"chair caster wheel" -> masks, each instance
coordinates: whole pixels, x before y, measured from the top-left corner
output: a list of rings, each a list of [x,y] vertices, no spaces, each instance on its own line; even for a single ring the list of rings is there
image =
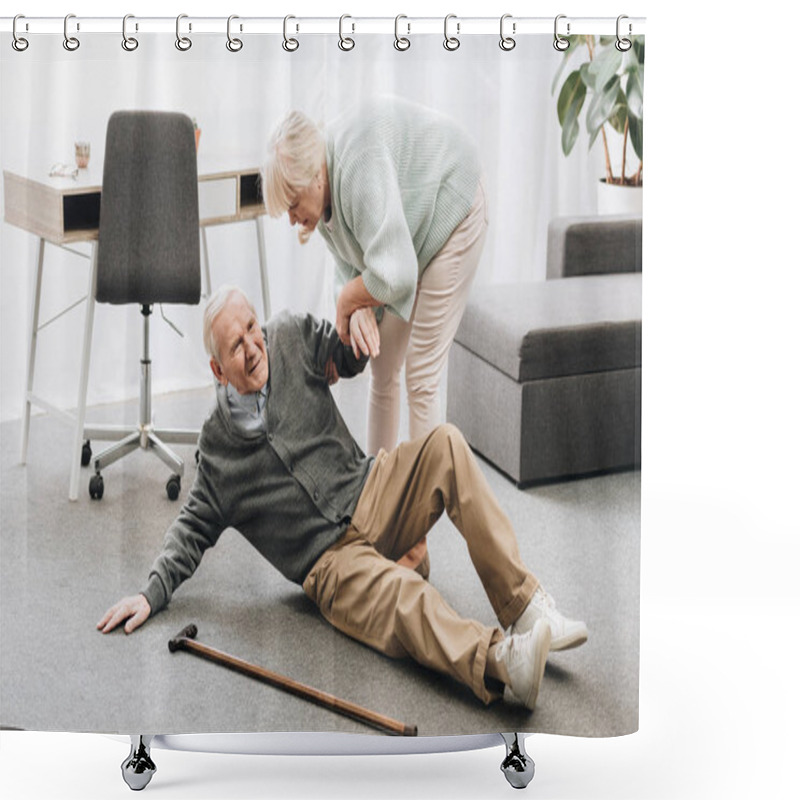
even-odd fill
[[[169,499],[173,501],[177,499],[180,493],[181,487],[181,483],[180,476],[176,474],[172,474],[166,484],[166,489]]]
[[[89,486],[89,492],[91,499],[101,500],[104,492],[104,484],[102,476],[98,473],[90,479]]]
[[[157,768],[150,756],[149,741],[153,737],[147,736],[132,736],[130,753],[127,759],[121,765],[123,779],[132,790],[139,791],[145,788],[149,783]]]
[[[92,455],[92,451],[89,440],[86,440],[83,444],[81,454],[81,465],[84,467],[88,466],[90,463]]]
[[[526,788],[534,776],[535,764],[525,751],[524,740],[516,734],[501,734],[505,740],[507,755],[501,765],[501,769],[510,785],[517,790]]]

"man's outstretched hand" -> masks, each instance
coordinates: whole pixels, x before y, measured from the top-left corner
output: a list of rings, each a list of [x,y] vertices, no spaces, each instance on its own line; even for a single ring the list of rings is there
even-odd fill
[[[107,610],[103,617],[97,624],[97,629],[104,633],[108,633],[127,620],[124,628],[125,634],[130,634],[147,620],[151,612],[151,608],[146,598],[141,594],[125,597]]]

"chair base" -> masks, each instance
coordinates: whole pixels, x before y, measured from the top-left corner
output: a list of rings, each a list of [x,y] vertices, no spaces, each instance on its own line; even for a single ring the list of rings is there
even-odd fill
[[[142,305],[141,310],[143,321],[143,349],[140,361],[140,389],[139,422],[137,427],[115,426],[93,427],[87,426],[83,428],[85,440],[81,456],[82,463],[91,463],[91,450],[89,439],[118,440],[94,459],[95,474],[89,482],[89,497],[98,500],[102,498],[104,489],[101,470],[119,460],[137,448],[151,450],[168,466],[173,470],[166,487],[169,499],[176,500],[180,492],[180,480],[184,473],[184,461],[165,444],[197,444],[200,431],[183,429],[166,429],[156,431],[152,423],[151,404],[151,364],[149,350],[149,318],[152,312],[152,305]]]
[[[102,499],[104,487],[101,471],[136,449],[152,450],[172,471],[166,487],[169,499],[176,500],[180,492],[180,483],[184,473],[184,460],[165,444],[197,444],[198,431],[183,429],[167,429],[156,432],[149,423],[134,429],[120,426],[100,427],[87,427],[83,430],[88,439],[84,444],[84,451],[91,454],[90,441],[92,437],[103,440],[118,439],[116,443],[102,452],[93,459],[95,473],[89,484],[89,494],[92,499]]]

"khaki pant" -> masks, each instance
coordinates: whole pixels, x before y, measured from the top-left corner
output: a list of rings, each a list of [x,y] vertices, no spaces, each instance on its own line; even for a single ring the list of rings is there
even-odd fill
[[[460,617],[430,584],[413,571],[394,563],[426,534],[444,510],[465,539],[472,562],[503,629],[515,621],[528,604],[539,582],[523,565],[511,523],[500,508],[461,433],[453,425],[441,425],[425,438],[401,444],[391,452],[379,451],[347,532],[318,559],[302,587],[330,623],[350,636],[393,658],[407,657],[467,684],[486,704],[499,696],[483,682],[488,648],[502,639],[502,630]]]
[[[452,343],[465,309],[483,248],[488,224],[487,208],[483,183],[481,179],[471,209],[426,268],[419,281],[414,306],[408,322],[391,313],[384,313],[380,326],[381,346],[380,356],[371,359],[367,441],[368,452],[375,455],[381,447],[390,451],[397,442],[400,414],[400,374],[404,365],[409,412],[409,438],[413,440],[428,434],[441,420],[440,397],[440,380]]]

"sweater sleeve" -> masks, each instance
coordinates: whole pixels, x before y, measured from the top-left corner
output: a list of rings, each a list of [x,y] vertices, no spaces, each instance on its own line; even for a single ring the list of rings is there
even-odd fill
[[[405,320],[409,320],[413,308],[418,278],[418,261],[411,234],[406,220],[397,176],[388,153],[380,149],[373,149],[359,154],[358,162],[343,168],[340,192],[341,214],[362,249],[365,269],[362,275],[366,289],[379,303],[384,304]]]
[[[187,500],[176,519],[166,532],[162,551],[154,562],[150,572],[148,583],[142,593],[150,604],[152,614],[160,611],[169,603],[174,592],[181,583],[193,575],[198,566],[205,551],[215,545],[225,526],[213,500],[213,494],[203,473],[201,464]]]
[[[348,378],[354,377],[363,371],[369,359],[368,355],[356,358],[351,347],[344,345],[340,339],[334,325],[329,320],[318,320],[312,315],[308,314],[300,320],[303,338],[316,372],[323,374],[328,360],[332,357],[340,377]]]
[[[331,250],[334,260],[335,265],[334,276],[334,301],[337,302],[343,288],[346,283],[355,278],[360,274],[357,270],[343,260],[338,254]]]

